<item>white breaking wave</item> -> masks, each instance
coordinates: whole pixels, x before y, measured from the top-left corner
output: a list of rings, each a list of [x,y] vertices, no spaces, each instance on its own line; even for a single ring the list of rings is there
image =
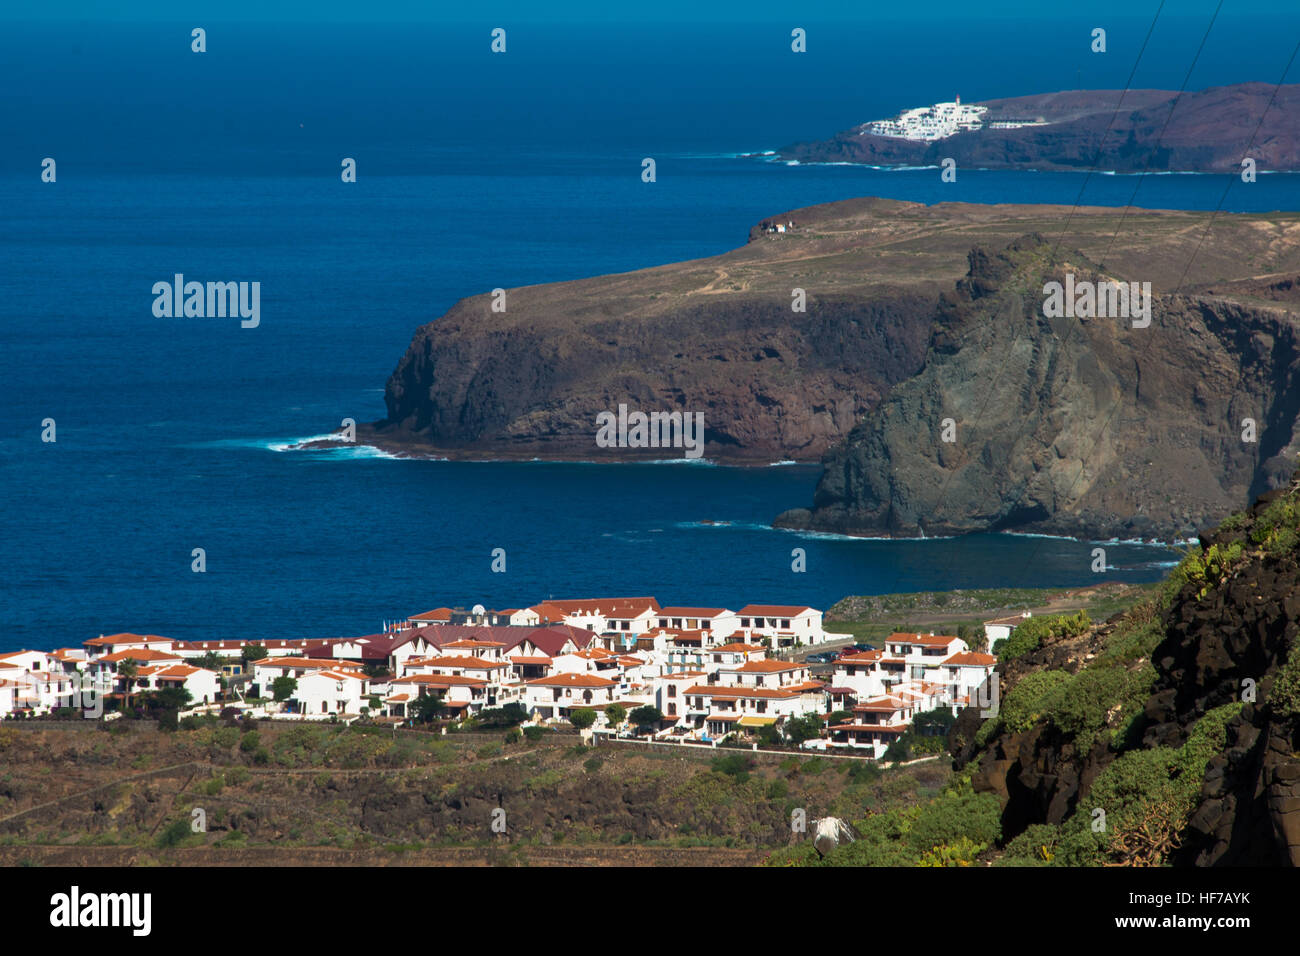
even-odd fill
[[[282,452],[294,450],[303,450],[300,446],[313,442],[331,442],[341,445],[345,444],[336,433],[328,433],[298,438],[286,439],[272,439],[263,441],[260,446],[275,452]]]

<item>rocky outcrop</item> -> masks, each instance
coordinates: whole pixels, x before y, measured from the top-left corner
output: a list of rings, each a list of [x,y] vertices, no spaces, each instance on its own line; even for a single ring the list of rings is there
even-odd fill
[[[1193,535],[1289,477],[1300,441],[1300,328],[1295,314],[1276,300],[1164,291],[1154,282],[1150,327],[1136,328],[1129,318],[1047,317],[1045,283],[1136,281],[1135,275],[1100,265],[1079,251],[1060,250],[1043,237],[1030,235],[998,251],[979,246],[970,252],[968,273],[938,305],[925,368],[893,391],[825,460],[812,508],[782,514],[777,525],[865,535],[908,536],[1011,530],[1103,538],[1175,539]],[[1253,420],[1256,441],[1243,441],[1245,419]]]
[[[960,168],[1097,169],[1125,172],[1164,171],[1237,172],[1244,157],[1254,158],[1259,170],[1300,170],[1300,134],[1288,118],[1300,104],[1300,84],[1275,88],[1273,84],[1256,82],[1217,87],[1185,94],[1156,90],[1073,91],[986,101],[977,104],[988,108],[985,128],[962,132],[934,142],[916,142],[870,134],[865,124],[838,134],[829,140],[795,144],[778,150],[779,158],[804,162],[852,162],[876,165],[939,165],[944,158],[953,158]],[[1048,125],[993,129],[989,122],[1045,121]]]
[[[1075,811],[1080,794],[1088,791],[1096,777],[1114,755],[1100,742],[1082,751],[1071,737],[1045,721],[1023,730],[1000,733],[982,747],[974,742],[981,723],[978,708],[962,709],[951,736],[958,766],[980,760],[971,780],[975,791],[997,794],[1003,806],[1003,831],[1008,840],[1030,825],[1041,823],[1061,824]],[[998,665],[1002,697],[1028,674],[1048,670],[1076,674],[1098,655],[1115,625],[1107,624],[1047,645],[1031,653]]]
[[[1194,585],[1186,588],[1168,616],[1165,639],[1151,656],[1163,679],[1145,708],[1149,722],[1143,744],[1155,746],[1182,742],[1187,728],[1206,711],[1245,696],[1248,702],[1229,727],[1229,747],[1208,766],[1200,805],[1190,819],[1188,837],[1178,861],[1203,865],[1300,865],[1300,723],[1292,713],[1278,713],[1275,683],[1300,634],[1300,562],[1294,549],[1275,553],[1256,552],[1254,559],[1235,569],[1225,583],[1199,598]],[[1226,549],[1236,542],[1250,546],[1262,534],[1254,534],[1260,510],[1295,491],[1284,489],[1265,494],[1244,521],[1205,537],[1202,546]]]
[[[979,720],[974,709],[964,711],[952,735],[958,765],[979,760],[971,781],[976,791],[997,794],[1003,806],[1003,837],[1007,842],[1033,824],[1063,824],[1082,807],[1099,775],[1118,757],[1135,751],[1182,747],[1208,712],[1245,701],[1226,724],[1226,747],[1211,756],[1183,826],[1167,855],[1173,865],[1300,865],[1300,663],[1292,660],[1300,633],[1300,554],[1296,549],[1300,485],[1264,494],[1247,512],[1201,538],[1202,555],[1228,555],[1212,573],[1187,573],[1158,619],[1159,640],[1149,658],[1156,678],[1129,734],[1122,741],[1100,737],[1083,751],[1049,713],[1026,729],[1002,730],[981,745],[974,743]],[[1076,637],[1052,643],[1000,665],[1004,698],[1029,673],[1048,669],[1076,673],[1092,664],[1124,619],[1119,617]],[[1292,508],[1282,516],[1272,506],[1289,498]]]
[[[747,245],[722,256],[624,274],[514,289],[462,300],[441,318],[420,328],[386,386],[387,417],[357,437],[393,450],[465,457],[529,457],[607,460],[667,457],[681,452],[598,447],[596,416],[625,404],[631,410],[703,414],[706,458],[762,464],[785,459],[815,461],[887,393],[889,387],[918,370],[927,347],[929,324],[944,272],[957,263],[945,242],[923,257],[947,261],[933,270],[881,269],[888,243],[916,241],[924,226],[944,228],[944,217],[923,215],[914,223],[895,218],[921,206],[868,198],[792,212],[773,219],[798,219],[798,228],[777,237],[756,226]]]
[[[843,435],[898,382],[918,369],[925,352],[932,297],[903,290],[892,296],[822,294],[809,315],[791,314],[790,295],[708,297],[655,315],[653,323],[617,316],[617,303],[587,305],[602,314],[566,327],[514,325],[509,332],[484,328],[490,312],[484,299],[464,300],[443,318],[422,328],[386,386],[387,417],[376,433],[386,439],[424,440],[443,451],[587,459],[680,456],[682,452],[602,448],[595,445],[597,415],[626,405],[631,411],[698,413],[703,416],[706,457],[764,462],[786,459],[814,460]],[[511,308],[534,309],[534,289],[511,293]]]

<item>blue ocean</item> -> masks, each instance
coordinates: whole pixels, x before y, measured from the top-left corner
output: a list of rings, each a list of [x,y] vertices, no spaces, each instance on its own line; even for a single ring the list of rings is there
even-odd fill
[[[925,202],[1032,202],[1257,211],[1300,208],[1300,175],[1263,175],[1249,187],[1215,175],[1123,176],[962,170],[956,183],[942,184],[937,171],[789,165],[746,156],[956,95],[968,101],[1079,87],[1125,87],[1151,20],[1111,18],[1109,53],[1090,55],[1086,17],[1047,21],[808,24],[808,54],[791,54],[788,24],[509,24],[506,54],[489,52],[491,24],[207,24],[207,53],[191,53],[191,23],[5,22],[0,38],[0,494],[0,649],[65,646],[123,629],[189,639],[327,636],[373,632],[385,621],[441,605],[523,606],[547,598],[652,593],[664,602],[732,606],[753,601],[828,605],[848,594],[963,587],[1076,585],[1094,582],[1091,542],[1004,535],[913,541],[872,541],[771,530],[776,513],[809,504],[819,469],[801,464],[741,469],[698,463],[612,465],[398,460],[366,448],[291,451],[293,441],[384,416],[383,386],[416,330],[466,295],[714,255],[738,246],[762,216],[863,194]],[[1277,81],[1297,33],[1224,17],[1187,78],[1207,15],[1159,23],[1132,86],[1193,89],[1245,80]],[[151,286],[175,275],[261,282],[261,325],[250,330],[231,319],[155,318]],[[1109,544],[1107,579],[1154,581],[1178,556],[1169,548]],[[640,181],[642,158],[657,159],[657,183]],[[340,182],[342,158],[356,159],[357,183]],[[41,182],[43,158],[57,160],[57,182]],[[792,572],[792,549],[805,549],[806,572]],[[495,548],[506,550],[506,572],[491,571]],[[206,573],[192,572],[193,549],[204,549]],[[56,422],[57,442],[41,441],[44,420]]]

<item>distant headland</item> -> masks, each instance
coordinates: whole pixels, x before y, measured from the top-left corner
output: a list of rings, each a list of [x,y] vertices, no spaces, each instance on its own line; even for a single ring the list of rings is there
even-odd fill
[[[1154,172],[1240,172],[1243,159],[1251,158],[1259,171],[1300,171],[1300,127],[1291,120],[1300,104],[1300,86],[1250,82],[1183,93],[1161,90],[1076,90],[963,104],[959,96],[952,101],[905,109],[894,117],[866,122],[824,140],[787,145],[774,153],[782,161],[865,164],[883,166],[937,166],[950,157],[961,168],[1110,171],[1127,173]]]
[[[755,223],[745,245],[723,255],[621,274],[504,290],[510,308],[494,313],[488,293],[468,298],[417,331],[386,385],[386,419],[356,426],[355,440],[404,457],[609,461],[683,459],[686,443],[663,442],[665,413],[702,415],[704,459],[734,465],[824,461],[824,476],[809,508],[781,516],[782,528],[911,538],[995,529],[1095,538],[1179,540],[1290,477],[1300,442],[1294,375],[1300,367],[1300,327],[1295,312],[1300,264],[1300,213],[1239,214],[1040,205],[919,204],[869,197],[782,212]],[[599,443],[599,422],[624,406],[659,415],[659,443]],[[1264,438],[1244,444],[1242,418],[1256,421]],[[1054,251],[1051,240],[1072,213],[1069,239]],[[946,417],[957,437],[951,445],[942,433]],[[1094,457],[1108,464],[1079,478]]]

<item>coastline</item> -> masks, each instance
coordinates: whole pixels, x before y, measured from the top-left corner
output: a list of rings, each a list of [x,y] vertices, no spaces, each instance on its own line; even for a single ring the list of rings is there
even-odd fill
[[[963,103],[961,99],[909,107],[894,116],[859,124],[818,140],[789,143],[773,151],[780,160],[802,162],[841,161],[851,164],[866,159],[871,165],[951,163],[964,169],[1107,172],[1113,174],[1235,174],[1241,172],[1241,142],[1250,134],[1251,174],[1259,167],[1282,171],[1297,170],[1294,133],[1284,119],[1300,88],[1256,79],[1193,90],[1064,90]],[[1258,115],[1260,129],[1251,132],[1246,115]]]
[[[1046,163],[1029,165],[1025,164],[983,165],[964,167],[963,172],[1075,173],[1083,176],[1096,175],[1133,177],[1160,176],[1192,176],[1223,177],[1223,171],[1201,170],[1154,170],[1088,169],[1075,166]],[[800,159],[780,151],[765,150],[756,152],[736,154],[733,158],[758,161],[771,165],[794,167],[853,167],[885,172],[927,172],[941,169],[940,164],[876,163],[853,160],[820,160]],[[1300,169],[1257,169],[1255,175],[1300,175]]]
[[[449,448],[424,443],[389,440],[368,433],[363,441],[362,435],[367,426],[358,426],[356,442],[347,442],[340,438],[315,437],[279,446],[276,451],[322,451],[369,448],[382,453],[378,456],[397,460],[477,463],[526,463],[606,466],[615,465],[691,465],[699,467],[728,467],[754,469],[777,467],[819,467],[821,459],[769,461],[766,457],[675,459],[623,455],[600,459],[541,454],[534,451],[515,451],[496,449],[490,451]],[[926,535],[893,534],[867,531],[844,531],[788,526],[769,523],[763,529],[809,538],[827,540],[896,542],[953,541],[974,534],[990,534],[1097,545],[1120,545],[1156,548],[1170,551],[1195,544],[1195,539],[1123,538],[1113,535],[1088,535],[1012,530]],[[700,522],[709,526],[715,522]]]
[[[814,467],[821,465],[821,458],[772,460],[771,455],[740,455],[728,453],[691,459],[684,457],[665,457],[665,449],[648,449],[643,452],[626,449],[609,449],[603,457],[584,457],[561,451],[549,451],[533,447],[513,449],[496,446],[490,448],[441,446],[415,439],[393,439],[377,434],[372,425],[357,425],[355,441],[346,441],[341,437],[314,437],[287,445],[283,451],[303,451],[369,447],[388,457],[410,460],[475,462],[480,463],[507,462],[532,462],[556,464],[585,464],[596,465],[631,464],[687,465],[701,467],[722,467],[755,468],[801,466]]]

